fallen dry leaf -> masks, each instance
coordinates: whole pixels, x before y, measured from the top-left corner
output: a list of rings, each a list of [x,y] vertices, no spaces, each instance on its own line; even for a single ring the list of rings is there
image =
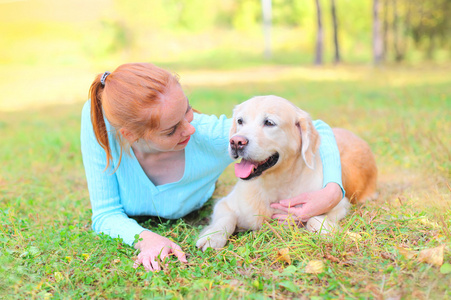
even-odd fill
[[[327,253],[324,255],[324,259],[325,258],[331,261],[332,262],[334,262],[337,263],[341,261],[337,258]]]
[[[400,254],[408,259],[410,259],[414,258],[417,254],[418,253],[414,251],[407,248],[403,248],[403,247],[396,246],[396,247]]]
[[[320,260],[313,260],[309,262],[306,267],[305,270],[306,273],[314,274],[318,274],[324,272],[324,263]]]
[[[428,263],[439,267],[443,264],[444,250],[445,245],[443,245],[438,247],[427,249],[425,249],[419,252],[418,261]]]
[[[430,221],[428,218],[425,217],[423,218],[418,219],[418,222],[424,225],[429,226],[433,228],[439,228],[439,225],[435,222]]]
[[[382,258],[387,259],[394,261],[395,260],[392,255],[392,254],[386,252],[382,252],[381,255]]]
[[[289,250],[288,248],[285,248],[278,250],[278,255],[277,259],[284,262],[289,263],[287,264],[291,265],[291,258],[289,254]]]
[[[358,241],[362,239],[362,236],[360,234],[348,231],[346,233],[350,238],[351,239],[355,241]]]

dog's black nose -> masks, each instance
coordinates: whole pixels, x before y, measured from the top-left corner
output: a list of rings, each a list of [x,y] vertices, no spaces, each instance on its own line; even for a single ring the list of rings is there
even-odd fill
[[[249,142],[248,139],[243,136],[241,136],[237,135],[232,137],[229,142],[230,142],[230,147],[235,151],[244,149],[244,148],[248,143]]]

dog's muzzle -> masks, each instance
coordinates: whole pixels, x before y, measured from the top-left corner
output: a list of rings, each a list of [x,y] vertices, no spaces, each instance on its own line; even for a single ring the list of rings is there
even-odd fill
[[[247,145],[248,145],[249,141],[246,137],[238,135],[236,135],[231,138],[229,142],[230,143],[231,155],[234,159],[239,158],[237,157],[242,156],[244,150]]]

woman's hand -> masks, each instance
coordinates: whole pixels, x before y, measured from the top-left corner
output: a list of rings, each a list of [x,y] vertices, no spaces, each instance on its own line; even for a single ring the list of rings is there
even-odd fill
[[[274,214],[271,218],[278,219],[281,224],[290,217],[299,222],[307,222],[311,217],[320,215],[328,212],[340,202],[343,197],[341,188],[338,184],[331,182],[326,185],[323,189],[314,192],[304,193],[292,198],[281,200],[280,202],[271,204],[271,207],[286,212],[284,213]]]
[[[158,258],[162,261],[167,257],[172,254],[176,256],[178,260],[185,263],[187,262],[185,253],[182,251],[181,247],[176,244],[168,239],[155,233],[145,230],[139,235],[141,240],[137,243],[136,242],[135,248],[140,250],[138,257],[135,261],[133,267],[136,268],[142,264],[146,271],[157,271],[161,270],[160,264],[157,260]]]

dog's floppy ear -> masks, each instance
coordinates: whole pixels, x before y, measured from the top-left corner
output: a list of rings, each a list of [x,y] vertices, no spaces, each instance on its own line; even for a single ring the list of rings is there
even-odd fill
[[[300,131],[301,145],[301,151],[302,157],[307,165],[310,169],[314,169],[314,162],[315,154],[318,150],[320,145],[320,137],[317,131],[314,127],[311,119],[309,115],[305,112],[299,109],[298,112],[298,117],[296,125]]]

